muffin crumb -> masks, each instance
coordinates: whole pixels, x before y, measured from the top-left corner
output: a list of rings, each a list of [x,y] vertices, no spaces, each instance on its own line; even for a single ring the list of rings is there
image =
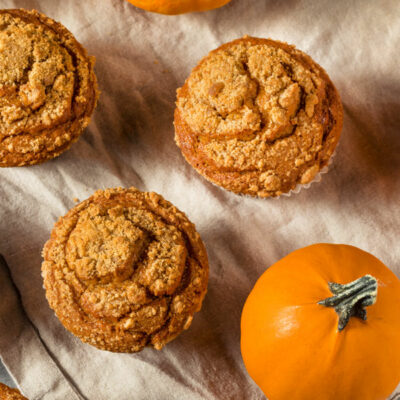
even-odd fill
[[[3,400],[29,400],[21,394],[19,390],[15,388],[11,388],[2,383],[0,383],[0,399]]]
[[[208,277],[208,262],[205,248],[194,226],[185,215],[157,194],[141,192],[134,188],[127,189],[118,188],[95,192],[93,196],[72,208],[67,215],[59,219],[43,251],[42,273],[48,301],[65,327],[85,342],[102,349],[117,352],[137,352],[148,346],[160,349],[190,325],[194,313],[199,310],[206,292]]]
[[[57,156],[69,148],[77,140],[88,123],[97,101],[97,84],[94,72],[94,58],[88,56],[83,48],[66,28],[37,11],[32,11],[7,9],[0,11],[0,25],[4,28],[0,29],[0,167],[8,167],[38,164]]]
[[[262,197],[276,196],[289,192],[299,184],[309,183],[313,178],[329,161],[339,139],[342,125],[342,107],[338,93],[324,70],[307,55],[288,44],[267,39],[246,37],[223,45],[210,53],[193,70],[182,88],[178,89],[174,123],[175,127],[175,139],[185,158],[195,169],[212,182],[236,193]]]

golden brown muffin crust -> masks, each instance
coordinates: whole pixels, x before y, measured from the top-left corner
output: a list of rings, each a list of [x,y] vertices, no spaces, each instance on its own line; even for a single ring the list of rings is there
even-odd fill
[[[97,99],[97,84],[93,69],[94,61],[66,28],[37,11],[21,10],[0,10],[0,167],[19,166],[40,163],[57,156],[71,146],[78,138],[88,123]]]
[[[338,93],[324,70],[305,54],[288,44],[267,39],[245,37],[223,45],[209,54],[195,67],[182,88],[178,89],[175,116],[175,139],[187,161],[211,182],[237,193],[263,197],[276,196],[289,191],[297,185],[310,182],[328,162],[338,142],[342,126],[342,107]]]
[[[2,383],[0,383],[0,400],[28,400],[27,398],[22,395],[21,394],[18,389],[11,388],[7,386]]]
[[[199,310],[206,291],[208,276],[208,262],[205,248],[194,226],[185,215],[156,193],[141,192],[134,188],[127,189],[117,188],[97,192],[90,198],[76,206],[57,222],[43,251],[42,273],[48,301],[63,325],[82,340],[101,349],[117,352],[138,352],[147,345],[159,349],[190,326],[194,313]]]

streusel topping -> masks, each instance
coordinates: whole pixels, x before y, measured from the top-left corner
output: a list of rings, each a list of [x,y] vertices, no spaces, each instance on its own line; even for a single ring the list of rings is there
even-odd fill
[[[7,136],[17,134],[26,129],[33,129],[47,126],[67,119],[69,115],[75,82],[74,67],[72,57],[65,47],[60,46],[59,38],[53,31],[46,29],[41,25],[30,23],[13,17],[9,14],[0,14],[0,134]]]
[[[114,351],[139,351],[147,344],[158,349],[190,325],[194,312],[199,309],[206,290],[208,271],[207,257],[201,240],[193,226],[182,213],[155,193],[143,193],[132,188],[99,191],[92,197],[74,208],[58,222],[44,250],[43,276],[49,301],[64,325],[83,340],[98,347]]]
[[[69,31],[59,23],[37,12],[20,9],[18,10],[0,10],[0,167],[19,166],[37,164],[57,156],[70,147],[77,139],[88,124],[97,100],[97,84],[93,69],[94,58],[90,57]]]
[[[176,139],[189,162],[209,179],[231,190],[237,191],[231,181],[233,177],[222,178],[213,175],[235,172],[242,175],[241,180],[247,179],[247,188],[243,182],[239,186],[245,193],[264,196],[278,194],[297,183],[306,183],[312,180],[322,164],[320,155],[326,145],[335,118],[329,108],[329,98],[334,91],[333,87],[328,87],[326,74],[307,56],[290,46],[274,41],[250,38],[244,38],[223,46],[212,52],[194,69],[177,96]],[[184,136],[193,136],[189,140]]]
[[[27,398],[22,395],[19,390],[15,388],[11,388],[7,386],[2,383],[0,383],[0,399],[3,400],[27,400]]]

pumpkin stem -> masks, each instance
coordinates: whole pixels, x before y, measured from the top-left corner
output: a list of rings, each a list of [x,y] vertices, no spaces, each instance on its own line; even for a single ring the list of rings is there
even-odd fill
[[[354,316],[366,320],[367,318],[365,307],[372,305],[376,302],[377,296],[377,289],[378,287],[376,278],[370,275],[366,275],[348,284],[329,283],[329,289],[335,295],[318,302],[318,304],[328,307],[334,307],[339,317],[338,330],[341,331],[345,328],[351,317]]]

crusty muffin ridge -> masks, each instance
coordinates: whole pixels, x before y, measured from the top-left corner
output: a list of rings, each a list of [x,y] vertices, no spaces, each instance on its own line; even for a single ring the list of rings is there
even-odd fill
[[[308,56],[294,47],[274,40],[245,37],[223,45],[210,53],[194,68],[182,88],[178,89],[175,116],[175,140],[186,160],[209,181],[236,193],[262,197],[278,196],[293,189],[298,185],[311,182],[321,169],[328,164],[339,139],[342,127],[343,113],[339,95],[325,71]]]
[[[199,310],[206,292],[208,277],[208,262],[206,250],[194,226],[183,213],[156,193],[141,192],[134,188],[127,189],[117,188],[97,191],[93,196],[74,207],[56,223],[49,240],[44,247],[42,271],[47,298],[51,307],[65,327],[85,342],[104,350],[119,352],[137,352],[148,346],[160,349],[190,325],[195,312]]]
[[[59,23],[36,11],[28,11],[21,9],[0,10],[0,167],[6,167],[38,164],[57,156],[69,148],[79,137],[84,129],[88,125],[98,97],[97,83],[94,71],[94,57],[89,57],[86,51],[66,28]]]
[[[3,400],[29,400],[21,394],[19,390],[15,388],[11,388],[2,383],[0,383],[0,399]]]

